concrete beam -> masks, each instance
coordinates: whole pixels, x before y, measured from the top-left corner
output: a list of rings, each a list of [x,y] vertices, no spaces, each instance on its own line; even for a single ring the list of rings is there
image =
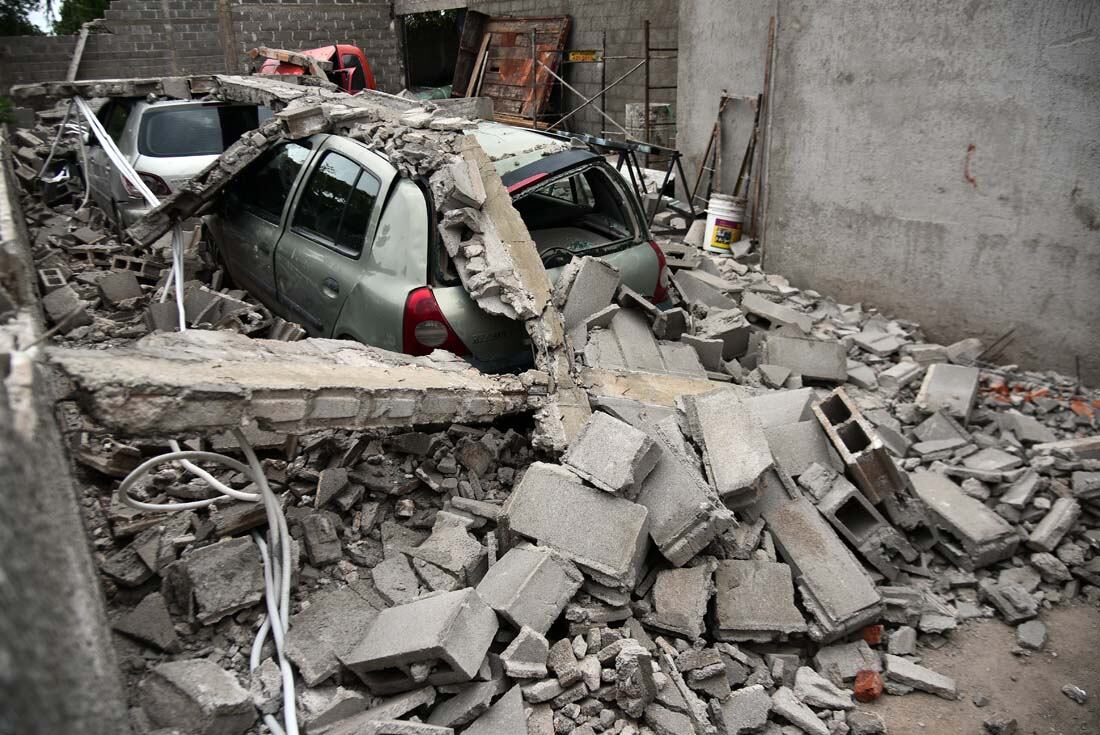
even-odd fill
[[[49,348],[48,358],[70,382],[74,396],[98,423],[131,435],[170,435],[219,432],[251,423],[271,432],[298,433],[326,428],[358,429],[435,423],[491,421],[500,415],[527,411],[534,408],[521,381],[513,376],[486,376],[458,360],[400,355],[349,341],[310,339],[292,343],[253,339],[226,331],[190,331],[182,333],[154,334],[130,346],[107,351]]]

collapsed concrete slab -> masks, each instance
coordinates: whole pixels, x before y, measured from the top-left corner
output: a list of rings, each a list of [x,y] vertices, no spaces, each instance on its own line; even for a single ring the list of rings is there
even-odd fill
[[[469,681],[475,677],[498,627],[495,613],[472,588],[422,598],[381,612],[372,624],[366,635],[343,659],[345,666],[359,676],[374,694],[385,694],[417,688],[427,683],[438,685]]]
[[[648,543],[648,512],[644,506],[583,485],[576,476],[562,467],[536,462],[530,466],[504,506],[503,513],[511,530],[553,548],[593,574],[600,583],[615,587],[631,588],[636,582]]]
[[[910,475],[914,492],[926,506],[939,533],[940,547],[953,562],[965,569],[978,569],[1012,556],[1018,547],[1019,539],[1012,526],[978,500],[967,495],[950,479],[938,473],[918,470]]]
[[[866,572],[809,501],[771,471],[760,501],[753,510],[762,516],[774,538],[777,550],[795,573],[803,604],[813,617],[808,627],[810,638],[827,643],[875,621],[882,612],[882,599]]]
[[[716,592],[714,621],[715,635],[721,641],[752,641],[763,642],[785,638],[790,635],[807,632],[806,622],[795,604],[794,591],[790,567],[782,562],[723,560],[718,563],[715,579]]]
[[[683,399],[689,432],[696,445],[701,448],[709,480],[724,503],[733,508],[752,503],[756,499],[761,476],[773,466],[773,458],[761,422],[755,411],[735,391],[721,389],[703,395],[687,396]]]
[[[855,483],[866,495],[872,504],[878,504],[896,493],[902,482],[897,468],[877,433],[842,388],[837,388],[824,400],[813,406],[813,413],[831,441]]]
[[[526,546],[517,546],[509,551],[490,568],[476,589],[484,601],[512,625],[518,628],[528,627],[538,634],[545,634],[579,588],[584,577],[571,562],[544,549]]]
[[[630,309],[620,309],[612,318],[609,327],[591,332],[584,348],[584,360],[588,366],[601,369],[676,375],[706,380],[706,372],[694,351],[683,343],[657,342],[648,322],[641,311]]]
[[[297,434],[323,428],[356,429],[458,421],[487,422],[499,416],[532,409],[525,387],[516,377],[483,375],[456,358],[410,357],[344,340],[309,339],[293,343],[252,339],[229,331],[195,331],[151,335],[132,345],[108,351],[50,348],[47,356],[71,384],[74,396],[94,419],[111,428],[133,435],[177,435],[189,432],[221,432],[253,422],[265,430]]]

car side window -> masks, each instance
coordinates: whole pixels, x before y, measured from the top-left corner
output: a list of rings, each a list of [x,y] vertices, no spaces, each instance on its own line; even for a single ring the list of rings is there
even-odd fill
[[[274,149],[252,169],[232,183],[231,193],[241,206],[252,211],[262,218],[277,223],[280,219],[289,193],[310,153],[309,141],[286,142]]]
[[[346,255],[358,257],[362,250],[372,209],[380,187],[378,180],[348,158],[333,152],[328,152],[316,167],[299,199],[292,226],[295,231],[335,248]]]
[[[122,132],[127,126],[127,122],[130,118],[130,111],[132,107],[128,102],[117,102],[111,106],[111,110],[107,114],[107,120],[102,127],[107,129],[107,134],[111,136],[111,140],[117,142],[122,136]]]

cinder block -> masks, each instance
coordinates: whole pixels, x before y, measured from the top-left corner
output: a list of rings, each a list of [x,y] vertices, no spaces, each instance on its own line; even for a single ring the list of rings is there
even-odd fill
[[[715,636],[723,641],[752,641],[763,642],[785,638],[789,635],[807,632],[806,622],[795,604],[791,568],[783,562],[724,560],[718,563],[715,579]]]
[[[614,587],[631,588],[637,580],[648,542],[648,512],[644,506],[585,486],[570,472],[562,467],[536,462],[531,465],[505,505],[503,511],[511,530],[551,547],[590,571],[599,582]]]
[[[840,472],[844,467],[818,422],[810,420],[765,429],[765,434],[776,465],[793,478],[799,477],[813,464],[831,467]]]
[[[562,295],[554,294],[560,302],[566,331],[570,332],[589,317],[610,305],[620,282],[620,275],[614,267],[602,260],[590,257],[585,257],[571,262],[567,268],[575,268],[576,272],[570,279]]]
[[[540,634],[545,634],[579,588],[584,577],[571,562],[548,551],[527,546],[517,546],[509,551],[490,568],[477,587],[478,593],[486,603],[516,628],[528,627]]]
[[[809,501],[774,472],[769,472],[765,482],[761,501],[752,509],[764,518],[780,555],[793,569],[803,605],[814,618],[807,627],[810,636],[814,641],[829,642],[861,628],[877,619],[883,609],[881,596],[861,565]]]
[[[1030,548],[1040,551],[1052,552],[1072,527],[1081,513],[1080,503],[1072,498],[1061,497],[1055,500],[1051,509],[1035,527],[1029,537],[1027,543]]]
[[[807,380],[841,383],[847,381],[847,352],[843,344],[835,339],[825,341],[810,337],[805,338],[788,336],[778,333],[767,336],[760,362],[785,367]]]
[[[633,500],[641,489],[642,482],[654,467],[659,457],[659,449],[647,434],[605,413],[594,412],[562,458],[562,462],[578,475],[604,491]]]
[[[690,459],[677,449],[675,441],[684,442],[674,415],[660,421],[652,433],[659,452],[659,459],[653,470],[645,480],[635,501],[649,510],[649,533],[660,551],[675,566],[683,566],[717,536],[733,524],[733,514],[726,509]]]
[[[496,615],[474,589],[468,588],[421,599],[382,611],[375,620],[364,638],[343,659],[344,665],[355,673],[376,693],[389,693],[417,688],[426,683],[440,685],[469,681],[475,677],[498,628]]]
[[[812,406],[815,400],[815,391],[811,388],[799,388],[801,389],[768,392],[745,399],[745,403],[753,409],[765,429],[811,420],[814,416]]]
[[[854,481],[873,504],[878,504],[897,492],[902,482],[896,466],[870,423],[864,417],[842,388],[837,388],[825,400],[813,405],[812,410]]]
[[[256,710],[248,691],[239,684],[236,677],[206,658],[166,662],[153,667],[140,686],[142,709],[155,726],[182,730],[203,735],[236,735],[248,729],[256,719]]]
[[[934,364],[929,367],[916,399],[917,405],[929,412],[940,410],[954,417],[962,419],[965,423],[968,419],[977,394],[980,372],[978,368],[946,364]]]
[[[918,470],[909,476],[917,496],[926,506],[939,535],[940,547],[953,562],[965,569],[978,569],[1012,556],[1016,551],[1019,539],[1013,527],[978,500],[967,495],[950,479],[938,473]]]
[[[657,575],[652,591],[653,611],[645,617],[644,623],[693,640],[701,636],[705,630],[704,620],[710,597],[714,593],[713,574],[717,563],[709,556],[694,566],[661,571]]]
[[[689,303],[696,303],[719,309],[737,309],[737,303],[726,293],[740,291],[735,285],[713,277],[707,278],[708,274],[699,271],[679,270],[672,277],[673,282],[683,298]],[[715,280],[720,281],[723,288],[716,287]]]
[[[757,486],[762,475],[773,466],[773,459],[761,422],[755,411],[733,390],[721,389],[704,394],[683,397],[689,430],[697,445],[701,447],[710,482],[726,505],[733,508],[752,503],[757,495]]]
[[[845,479],[837,477],[831,488],[817,504],[818,509],[838,533],[859,551],[861,555],[888,579],[892,580],[900,573],[897,564],[899,557],[907,562],[915,562],[919,554],[903,536],[895,530],[855,487]]]

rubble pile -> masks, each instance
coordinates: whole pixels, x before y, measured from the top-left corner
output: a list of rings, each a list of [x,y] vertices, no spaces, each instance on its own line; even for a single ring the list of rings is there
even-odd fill
[[[979,347],[971,343],[941,347],[925,343],[917,326],[833,302],[738,262],[703,260],[697,271],[679,270],[683,313],[654,310],[626,289],[604,289],[609,304],[591,300],[569,334],[584,343],[582,376],[615,370],[623,380],[679,378],[694,387],[669,404],[613,395],[600,380],[591,389],[596,411],[564,454],[555,457],[532,447],[530,421],[393,433],[328,431],[295,437],[255,434],[296,539],[295,606],[286,646],[303,685],[298,708],[307,733],[630,733],[883,732],[871,701],[918,690],[954,700],[960,685],[920,664],[921,648],[949,645],[952,632],[969,619],[996,616],[1017,627],[1019,655],[1030,655],[1048,644],[1042,610],[1076,598],[1100,603],[1099,442],[1094,436],[1093,397],[1060,375],[986,370],[968,364]],[[279,709],[279,676],[271,660],[248,674],[248,642],[263,617],[261,558],[245,534],[265,523],[262,508],[239,502],[165,518],[137,516],[109,503],[113,482],[101,477],[88,488],[87,507],[116,622],[124,669],[139,688],[133,715],[138,729],[211,723],[195,731],[246,732],[256,714]],[[145,487],[145,499],[207,497],[203,482],[163,469]],[[714,347],[656,337],[678,333],[720,343]],[[706,350],[721,351],[720,372],[701,367]],[[218,478],[243,490],[244,478],[226,471]],[[766,378],[769,365],[786,369],[783,379]],[[574,281],[596,265],[581,260]],[[570,294],[554,294],[569,315]],[[593,345],[623,344],[619,353]]]
[[[1100,397],[1063,376],[994,365],[978,340],[930,344],[917,325],[795,287],[744,259],[713,259],[682,243],[665,242],[677,303],[662,309],[620,283],[616,270],[590,257],[571,262],[551,292],[512,263],[526,236],[482,157],[433,111],[403,112],[405,123],[344,117],[338,106],[287,102],[279,120],[301,134],[340,120],[431,182],[449,254],[481,306],[524,318],[550,385],[584,393],[574,430],[550,442],[527,414],[464,422],[405,412],[404,395],[367,413],[408,423],[397,430],[362,421],[362,408],[321,418],[358,425],[294,425],[280,396],[231,393],[253,411],[247,433],[284,510],[294,540],[293,605],[285,651],[297,670],[299,720],[309,735],[499,735],[866,734],[886,732],[872,705],[878,697],[920,691],[955,700],[960,684],[921,664],[921,650],[942,647],[968,619],[996,617],[1017,628],[1017,655],[1028,656],[1048,645],[1043,610],[1075,599],[1100,604]],[[263,562],[249,535],[267,523],[262,504],[228,501],[166,517],[142,514],[117,502],[118,481],[163,445],[156,439],[109,434],[72,404],[62,404],[86,483],[84,507],[112,613],[136,731],[263,732],[256,716],[280,711],[282,679],[269,642],[252,671],[249,645],[265,618]],[[42,287],[60,342],[119,344],[142,335],[165,270],[120,245],[110,255],[142,260],[141,270],[75,254],[111,238],[82,243],[81,228],[103,228],[99,215],[68,202],[28,204],[38,267],[61,279]],[[220,293],[215,272],[188,289],[189,321],[258,337],[288,331],[238,293]],[[213,498],[206,482],[174,467],[157,471],[132,492],[144,502]],[[217,410],[232,390],[199,370],[192,410],[172,426],[227,426]],[[204,342],[215,357],[236,341],[240,352],[279,353],[266,342],[217,338]],[[244,473],[210,467],[207,471],[231,489],[254,491]],[[121,404],[143,391],[119,392],[119,376],[104,376],[96,390]],[[88,381],[73,350],[55,361],[70,382]],[[119,355],[179,347],[160,334]],[[303,341],[299,357],[338,353],[330,341]],[[186,444],[234,452],[229,436],[216,435]],[[516,393],[546,388],[527,377],[500,379]],[[510,396],[499,413],[539,406]],[[1084,701],[1082,682],[1066,682],[1067,698]],[[194,237],[193,275],[203,271]],[[65,321],[79,306],[85,323]]]

